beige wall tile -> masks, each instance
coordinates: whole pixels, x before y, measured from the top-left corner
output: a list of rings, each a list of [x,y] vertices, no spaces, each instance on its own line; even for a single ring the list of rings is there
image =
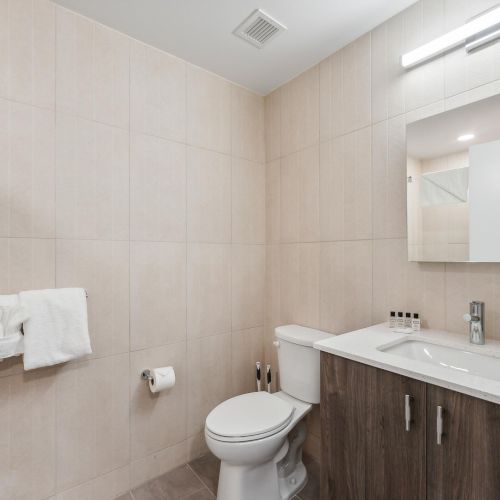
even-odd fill
[[[400,117],[374,125],[372,131],[372,163],[373,167],[372,198],[373,233],[375,238],[406,238],[406,163],[405,122],[404,118]]]
[[[299,288],[300,284],[300,244],[281,244],[280,269],[280,319],[283,324],[298,323],[297,314],[300,297],[300,292]]]
[[[131,445],[131,457],[133,461],[145,458],[182,442],[186,439],[186,393],[188,388],[186,376],[186,342],[180,342],[166,346],[143,350],[131,353],[130,366],[130,373],[131,423],[130,427]],[[154,394],[150,392],[148,385],[141,379],[140,375],[143,369],[164,366],[173,366],[176,376],[175,386],[171,389]],[[136,466],[133,476],[133,483],[137,482],[139,477],[144,477],[143,464]],[[159,455],[161,461],[167,457]],[[154,463],[154,457],[149,463]],[[175,450],[174,455],[179,453]]]
[[[59,238],[93,238],[122,240],[129,238],[129,134],[124,130],[64,114],[58,113],[56,119],[56,231]]]
[[[281,89],[277,89],[263,99],[265,99],[265,122],[264,126],[265,132],[265,145],[266,161],[270,161],[279,158],[281,155]]]
[[[130,39],[114,30],[95,24],[94,29],[94,79],[93,83],[94,101],[93,118],[100,122],[128,129],[129,125],[130,99]]]
[[[83,484],[57,494],[52,500],[109,500],[114,498],[130,489],[130,479],[129,481],[130,470],[129,466],[125,466],[103,475]]]
[[[280,239],[280,213],[281,209],[280,200],[280,188],[281,166],[280,160],[276,160],[266,164],[266,243],[279,243]]]
[[[264,243],[266,230],[265,220],[266,194],[266,176],[265,165],[244,160],[238,159],[232,159],[232,239],[233,243]]]
[[[238,330],[263,325],[265,321],[265,280],[266,250],[264,245],[232,245],[232,298],[231,302],[232,314],[232,326],[233,330]]]
[[[264,335],[264,327],[258,327],[249,329],[233,332],[231,336],[232,354],[232,373],[231,377],[232,383],[232,392],[236,395],[256,391],[255,368],[256,361],[264,362],[264,347],[263,343]],[[264,373],[266,368],[263,368]]]
[[[56,381],[56,424],[57,490],[61,491],[127,464],[129,457],[129,382],[128,378],[129,358],[128,353],[109,358],[105,358],[68,364],[58,370]]]
[[[46,0],[4,0],[0,6],[0,96],[25,103],[43,107],[54,107],[55,77],[55,8],[53,2]]]
[[[231,327],[231,246],[219,244],[189,244],[187,260],[187,329],[189,338],[197,338],[230,331]]]
[[[205,420],[209,412],[218,404],[232,395],[231,373],[231,333],[212,336],[197,340],[188,340],[187,357],[187,436],[193,436],[203,431]]]
[[[0,292],[5,294],[14,293],[24,290],[34,289],[53,288],[55,285],[55,241],[50,239],[0,238]]]
[[[56,249],[56,286],[61,288],[66,287],[84,287],[88,294],[87,302],[89,326],[93,355],[100,357],[129,351],[129,243],[91,240],[80,241],[76,240],[57,240]]]
[[[300,75],[290,82],[281,87],[281,154],[286,155],[312,145],[316,143],[319,139],[319,66],[315,66]]]
[[[168,344],[185,340],[186,332],[186,245],[177,243],[151,242],[131,242],[130,254],[130,340],[131,350],[135,350]]]
[[[342,52],[339,51],[331,55],[320,63],[320,109],[319,113],[320,119],[320,140],[323,141],[331,139],[341,134],[343,130],[342,123],[343,78],[342,57]]]
[[[365,127],[371,123],[371,34],[369,33],[354,41],[342,50],[342,112],[343,132],[350,132]]]
[[[231,160],[229,156],[203,149],[187,147],[187,235],[188,241],[201,242],[226,243],[231,241]]]
[[[192,65],[188,65],[187,70],[187,140],[188,144],[214,150],[224,153],[230,153],[231,149],[231,84],[213,74]]]
[[[232,141],[231,154],[236,157],[261,162],[265,161],[264,124],[264,99],[260,96],[239,86],[232,85],[231,112],[231,135]]]
[[[320,188],[319,173],[319,146],[313,146],[281,159],[280,212],[281,236],[281,242],[306,241],[318,241],[320,236],[319,225],[319,192]]]
[[[280,245],[267,245],[266,248],[266,326],[272,330],[275,327],[281,325],[280,314],[280,278],[281,250]]]
[[[25,499],[42,500],[55,491],[55,450],[56,422],[54,409],[56,396],[54,369],[44,369],[0,379],[0,482],[2,486],[0,495],[1,499]]]
[[[54,181],[55,169],[54,162],[55,120],[53,111],[30,106],[0,99],[0,171],[3,181],[0,186],[0,195],[3,200],[0,207],[0,235],[19,237],[54,237],[55,228],[54,219]]]
[[[61,112],[75,114],[89,119],[93,118],[94,101],[93,84],[93,68],[94,26],[91,20],[60,7],[56,7],[56,109]]]
[[[313,328],[319,328],[319,294],[320,290],[319,286],[320,280],[320,243],[304,243],[299,245],[299,300],[297,306],[297,311],[298,323],[302,325],[307,325]]]
[[[134,240],[169,241],[186,241],[186,149],[184,145],[158,138],[134,133],[131,138],[130,189],[130,236]]]
[[[187,441],[182,441],[176,444],[158,451],[152,454],[131,462],[130,470],[130,478],[131,488],[134,488],[175,468],[186,463],[189,459],[187,453]]]
[[[159,50],[136,41],[131,41],[130,83],[131,87],[130,103],[131,128],[135,131],[178,141],[184,141],[186,137],[186,63],[179,59]]]

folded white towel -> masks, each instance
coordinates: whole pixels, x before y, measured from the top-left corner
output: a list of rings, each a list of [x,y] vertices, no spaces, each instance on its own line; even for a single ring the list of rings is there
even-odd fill
[[[26,309],[19,304],[19,299],[18,295],[4,295],[0,297],[0,361],[9,357],[21,355],[24,351],[23,342],[23,336],[21,332],[22,324],[28,317]]]
[[[61,363],[84,356],[92,352],[88,330],[87,307],[85,290],[78,288],[69,288],[65,289],[53,289],[30,291],[24,291],[19,294],[21,303],[28,310],[29,318],[24,324],[24,369],[27,370]]]

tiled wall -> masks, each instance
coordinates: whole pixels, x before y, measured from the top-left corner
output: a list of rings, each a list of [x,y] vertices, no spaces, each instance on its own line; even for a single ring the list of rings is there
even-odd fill
[[[106,500],[189,459],[203,450],[202,428],[206,413],[224,398],[253,389],[254,360],[263,359],[265,266],[265,208],[264,99],[194,66],[42,0],[0,0],[0,294],[45,287],[81,286],[88,290],[89,317],[94,354],[87,360],[24,374],[19,360],[0,362],[0,500],[79,499]],[[138,376],[143,368],[173,364],[178,380],[173,391],[153,397]]]
[[[471,299],[485,300],[486,304],[486,337],[500,339],[500,264],[477,264],[407,263],[405,174],[406,172],[405,127],[407,122],[500,92],[500,47],[498,43],[470,55],[460,48],[410,71],[404,72],[399,63],[400,55],[462,24],[476,14],[497,4],[498,0],[422,0],[275,91],[266,98],[267,252],[267,357],[273,357],[270,341],[274,325],[293,322],[336,333],[340,333],[386,320],[390,309],[420,311],[425,326],[447,329],[465,334],[467,327],[462,318]],[[308,442],[308,449],[317,455],[319,448],[318,418],[316,412],[311,419],[312,438]]]

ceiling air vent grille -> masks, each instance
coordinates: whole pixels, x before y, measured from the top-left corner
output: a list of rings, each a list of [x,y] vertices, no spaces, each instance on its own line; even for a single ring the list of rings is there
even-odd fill
[[[262,10],[257,9],[248,17],[234,30],[234,34],[258,48],[262,48],[269,41],[287,28],[283,25],[263,12]]]

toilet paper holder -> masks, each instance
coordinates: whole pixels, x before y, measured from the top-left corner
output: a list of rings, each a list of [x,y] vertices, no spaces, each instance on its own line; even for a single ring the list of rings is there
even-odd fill
[[[145,380],[149,380],[148,381],[153,379],[153,377],[150,370],[148,369],[146,369],[141,372],[141,379]]]

